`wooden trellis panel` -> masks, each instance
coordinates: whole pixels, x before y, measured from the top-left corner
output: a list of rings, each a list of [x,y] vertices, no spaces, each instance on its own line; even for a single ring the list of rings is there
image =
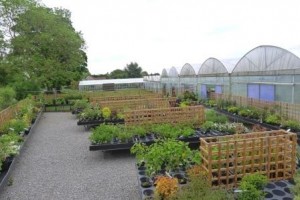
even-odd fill
[[[91,97],[90,100],[91,103],[100,103],[102,101],[112,101],[129,100],[140,99],[157,98],[161,98],[161,95],[154,93],[153,94],[141,95],[132,95],[126,96],[128,95],[118,96],[114,96],[98,97]]]
[[[209,182],[211,182],[213,186],[219,186],[227,188],[227,189],[237,187],[243,176],[257,172],[267,176],[269,180],[285,180],[293,177],[296,170],[296,155],[297,135],[283,130],[277,130],[275,131],[271,131],[243,134],[205,138],[200,138],[200,148],[202,160],[202,167],[207,173]]]
[[[149,109],[129,111],[124,113],[125,117],[125,125],[141,125],[145,124],[166,123],[192,123],[196,125],[201,125],[204,121],[205,114],[204,113],[204,107],[202,106],[191,106],[189,107],[182,108],[178,107],[164,108],[156,109]]]
[[[150,99],[134,99],[130,100],[110,101],[101,101],[98,103],[97,103],[101,108],[105,107],[109,107],[111,110],[120,111],[129,110],[146,109],[161,108],[165,108],[170,107],[170,106],[175,104],[176,100],[176,98],[152,98]]]

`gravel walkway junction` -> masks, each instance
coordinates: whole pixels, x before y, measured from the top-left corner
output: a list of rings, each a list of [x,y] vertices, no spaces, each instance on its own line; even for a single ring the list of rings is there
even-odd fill
[[[90,132],[85,131],[83,127],[77,126],[75,117],[70,113],[44,113],[28,141],[25,145],[23,151],[16,161],[17,162],[11,174],[12,186],[6,186],[0,193],[0,200],[80,200],[136,200],[140,199],[137,182],[135,166],[135,159],[128,151],[108,152],[96,151],[90,152],[88,148],[90,143],[88,139]]]

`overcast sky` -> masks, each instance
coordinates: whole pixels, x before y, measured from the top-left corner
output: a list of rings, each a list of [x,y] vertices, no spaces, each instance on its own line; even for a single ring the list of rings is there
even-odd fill
[[[251,0],[247,1],[241,0],[122,0],[41,0],[47,7],[62,7],[71,10],[73,24],[77,31],[81,31],[87,44],[88,68],[92,74],[106,73],[118,68],[123,69],[129,62],[137,62],[142,68],[150,73],[161,72],[163,68],[180,67],[187,63],[194,64],[203,63],[208,57],[215,57],[219,59],[226,59],[239,58],[255,47],[261,45],[273,45],[288,49],[295,53],[300,52],[300,0]]]

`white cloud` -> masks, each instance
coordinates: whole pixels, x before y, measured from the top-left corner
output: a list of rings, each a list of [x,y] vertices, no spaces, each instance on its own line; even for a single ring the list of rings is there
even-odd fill
[[[76,29],[82,31],[88,47],[88,67],[91,73],[106,73],[118,68],[122,68],[132,61],[139,63],[147,72],[161,72],[164,67],[181,66],[185,63],[203,63],[208,57],[225,58],[239,58],[256,46],[265,44],[276,45],[289,49],[293,49],[300,46],[300,28],[299,24],[300,18],[298,11],[299,5],[298,0],[274,1],[266,0],[262,1],[256,0],[249,1],[231,0],[224,1],[220,0],[203,1],[195,0],[99,0],[42,0],[48,7],[63,7],[69,9],[72,13],[72,20]]]

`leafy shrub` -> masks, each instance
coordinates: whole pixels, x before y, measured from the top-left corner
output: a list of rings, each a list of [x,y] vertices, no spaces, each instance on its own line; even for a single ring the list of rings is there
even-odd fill
[[[164,176],[158,176],[155,182],[156,186],[156,190],[155,190],[157,198],[162,199],[168,199],[174,196],[175,196],[178,191],[178,180],[179,179],[170,177]]]
[[[27,126],[26,122],[21,119],[12,119],[9,123],[9,127],[10,131],[8,132],[13,132],[17,134],[19,134],[24,131],[25,128],[27,128]]]
[[[298,170],[297,172],[294,176],[295,185],[294,186],[292,189],[292,193],[294,194],[295,198],[296,199],[300,199],[300,173]]]
[[[89,102],[85,99],[81,99],[83,100],[76,100],[73,106],[73,109],[82,109],[82,110],[90,106]]]
[[[116,135],[121,131],[119,126],[101,124],[92,131],[92,133],[89,138],[90,139],[92,143],[96,144],[100,143],[107,143],[111,141],[114,137]]]
[[[216,123],[225,123],[229,120],[228,119],[225,115],[217,113],[217,112],[211,109],[207,109],[205,112],[205,119],[206,121],[210,121]]]
[[[227,111],[234,114],[238,114],[239,110],[239,108],[235,106],[232,106],[228,107]]]
[[[281,117],[279,115],[275,114],[268,114],[264,120],[266,123],[275,125],[279,125],[281,121]]]
[[[2,110],[15,103],[16,102],[15,97],[16,97],[16,93],[13,89],[9,87],[4,87],[6,88],[0,88],[0,110]]]
[[[241,182],[240,185],[240,189],[243,191],[239,194],[239,198],[238,199],[244,200],[263,199],[264,195],[263,189],[264,187],[267,183],[267,177],[258,173],[254,173],[254,174],[247,175],[243,177]]]
[[[102,115],[104,119],[110,119],[111,117],[111,112],[110,108],[106,107],[105,107],[101,109]]]
[[[79,119],[82,120],[92,120],[97,119],[101,117],[101,111],[97,108],[92,108],[88,107],[84,109],[79,115]]]
[[[147,168],[147,173],[152,176],[163,169],[169,171],[173,170],[177,168],[181,165],[185,166],[190,165],[193,156],[193,153],[190,149],[186,143],[172,139],[168,139],[166,140],[162,140],[148,146],[137,143],[131,148],[131,152],[135,154],[138,150],[144,153],[139,153],[137,158],[139,162],[145,161]]]
[[[181,188],[181,189],[174,198],[170,198],[173,200],[192,200],[196,199],[207,200],[233,200],[234,198],[232,194],[233,193],[228,193],[225,189],[215,188],[210,187],[210,183],[207,182],[207,173],[203,172],[200,166],[196,165],[196,166],[191,168],[188,172],[189,177],[190,181],[189,184],[184,187]]]
[[[286,120],[288,121],[284,121],[282,125],[282,128],[287,128],[285,129],[289,128],[293,131],[300,131],[300,122],[299,122],[296,120]]]
[[[183,100],[186,101],[186,100],[193,101],[197,101],[197,97],[195,93],[193,92],[185,91],[183,95]]]

